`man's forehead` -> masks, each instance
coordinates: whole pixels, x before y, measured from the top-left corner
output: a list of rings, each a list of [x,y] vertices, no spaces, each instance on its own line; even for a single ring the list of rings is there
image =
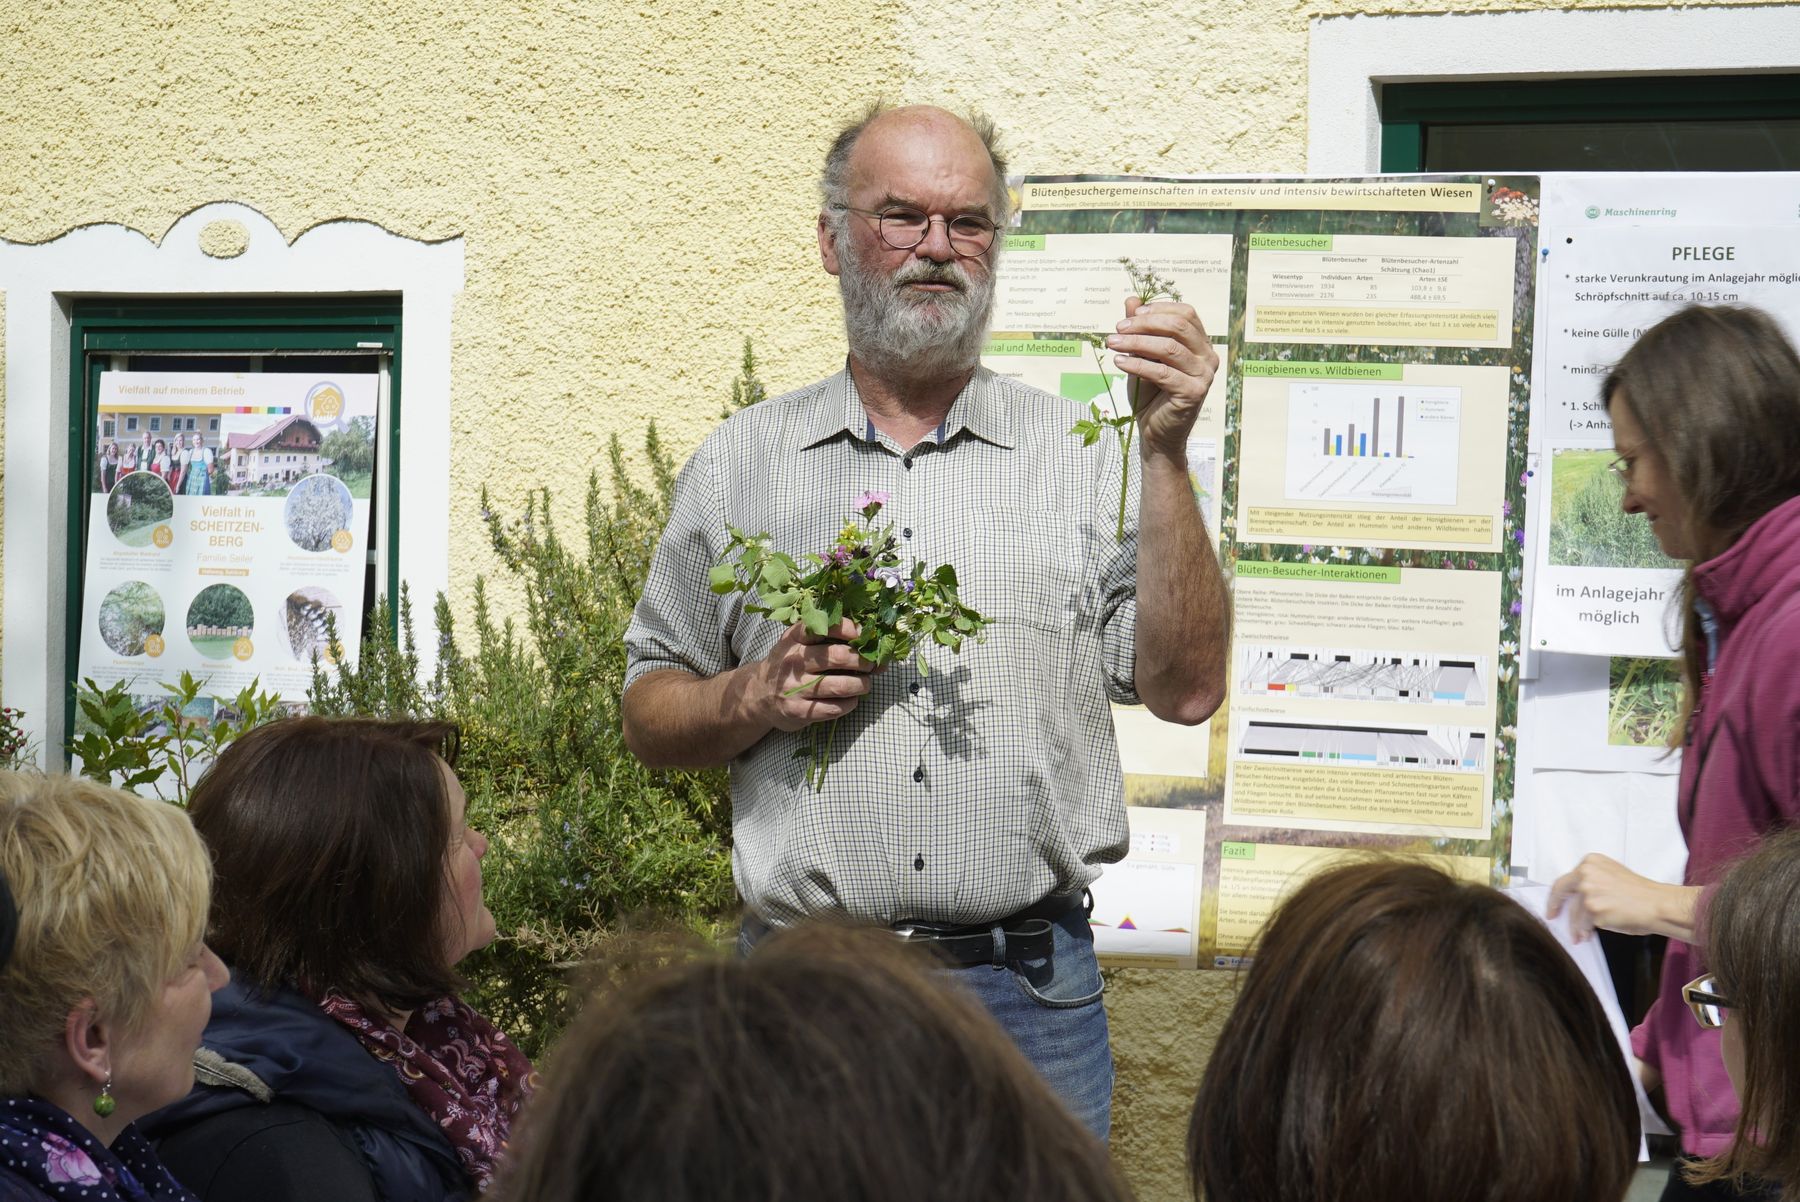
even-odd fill
[[[994,180],[991,157],[978,135],[966,122],[940,109],[917,108],[886,112],[872,121],[855,143],[849,163],[853,185],[888,189],[908,178],[946,182],[958,180],[986,190]]]

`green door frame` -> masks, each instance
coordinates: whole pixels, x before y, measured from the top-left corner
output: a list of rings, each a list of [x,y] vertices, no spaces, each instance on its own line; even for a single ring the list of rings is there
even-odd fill
[[[1800,74],[1748,74],[1744,75],[1657,77],[1638,76],[1578,79],[1387,84],[1381,90],[1381,172],[1388,173],[1425,172],[1430,127],[1457,124],[1561,124],[1616,121],[1800,119]]]
[[[398,472],[402,426],[401,302],[397,295],[359,298],[191,300],[75,301],[71,318],[69,369],[69,461],[66,630],[64,679],[65,733],[74,734],[74,692],[77,681],[93,457],[95,408],[103,356],[117,354],[205,353],[240,356],[303,352],[388,355],[391,363],[385,484],[388,498],[386,591],[389,597],[398,597]]]

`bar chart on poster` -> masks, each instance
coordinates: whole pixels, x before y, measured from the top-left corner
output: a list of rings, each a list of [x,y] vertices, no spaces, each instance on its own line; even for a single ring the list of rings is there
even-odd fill
[[[1450,506],[1456,502],[1460,441],[1461,389],[1449,387],[1374,385],[1350,381],[1307,381],[1288,384],[1288,444],[1284,494],[1291,500],[1399,501]]]

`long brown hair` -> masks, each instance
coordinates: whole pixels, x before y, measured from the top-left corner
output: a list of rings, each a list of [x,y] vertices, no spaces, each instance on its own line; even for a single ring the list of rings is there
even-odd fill
[[[1756,520],[1800,493],[1800,357],[1775,320],[1761,310],[1745,307],[1689,305],[1650,328],[1633,344],[1605,379],[1601,395],[1609,412],[1622,389],[1629,411],[1643,429],[1650,449],[1664,461],[1686,507],[1687,528],[1705,539],[1700,560],[1716,556],[1737,540]],[[1683,579],[1679,602],[1682,615],[1681,656],[1685,686],[1684,708],[1670,741],[1679,747],[1706,667],[1706,641],[1697,611],[1690,562]]]
[[[1698,1183],[1727,1178],[1744,1187],[1752,1177],[1782,1182],[1782,1202],[1800,1202],[1800,1075],[1794,1068],[1800,1064],[1800,828],[1769,834],[1754,851],[1731,868],[1712,891],[1702,922],[1706,960],[1723,996],[1731,1003],[1725,1020],[1734,1027],[1743,1051],[1743,1079],[1737,1083],[1740,1107],[1734,1142],[1728,1150],[1693,1167],[1688,1179]]]
[[[546,1069],[547,1085],[518,1127],[515,1158],[497,1187],[503,1202],[681,1202],[855,1199],[861,1202],[984,1202],[988,1199],[1031,1199],[1035,1202],[1110,1202],[1128,1197],[1099,1142],[1075,1120],[983,1009],[941,979],[943,970],[886,932],[811,925],[765,938],[748,959],[709,954],[630,980],[618,992],[592,999]]]
[[[1298,888],[1266,927],[1199,1089],[1188,1137],[1189,1162],[1196,1190],[1215,1202],[1444,1202],[1617,1202],[1629,1187],[1638,1140],[1638,1111],[1620,1045],[1590,987],[1544,925],[1494,889],[1457,881],[1424,863],[1355,861],[1324,871]]]
[[[310,716],[285,719],[251,731],[230,744],[196,786],[189,805],[193,824],[212,853],[216,869],[208,941],[236,974],[265,989],[280,986],[315,994],[334,988],[365,1005],[404,1011],[459,989],[445,933],[446,858],[453,836],[443,764],[454,764],[458,732],[451,724]]]

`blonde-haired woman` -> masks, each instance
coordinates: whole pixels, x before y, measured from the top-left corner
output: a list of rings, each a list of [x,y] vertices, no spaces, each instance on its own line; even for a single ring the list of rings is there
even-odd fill
[[[185,1094],[193,1084],[193,1056],[210,1013],[211,992],[226,983],[226,970],[202,941],[210,897],[210,864],[205,850],[182,811],[79,779],[0,773],[0,865],[16,914],[16,937],[0,973],[0,1200],[189,1199],[132,1124],[136,1118]]]

